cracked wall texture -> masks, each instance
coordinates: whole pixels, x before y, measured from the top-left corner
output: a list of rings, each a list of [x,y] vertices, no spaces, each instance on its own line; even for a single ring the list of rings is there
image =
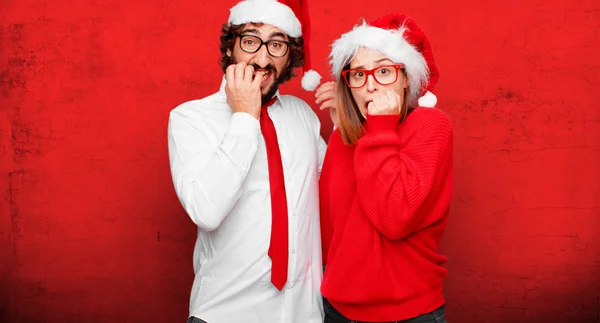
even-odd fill
[[[216,92],[222,75],[217,64],[219,29],[235,1],[140,1],[120,0],[66,1],[4,0],[0,2],[0,313],[0,322],[171,322],[185,320],[193,275],[191,261],[195,229],[175,198],[169,173],[166,140],[167,113],[178,104]],[[600,4],[596,1],[416,1],[399,3],[377,0],[369,2],[332,0],[312,2],[313,33],[311,43],[314,67],[326,76],[329,44],[362,16],[371,19],[397,9],[414,17],[429,36],[442,75],[436,90],[439,106],[453,118],[456,141],[456,183],[451,218],[441,249],[449,258],[445,291],[449,322],[600,322],[600,61]],[[298,94],[314,106],[312,93],[302,92],[296,79],[281,90]],[[326,112],[319,112],[326,138],[332,127]]]

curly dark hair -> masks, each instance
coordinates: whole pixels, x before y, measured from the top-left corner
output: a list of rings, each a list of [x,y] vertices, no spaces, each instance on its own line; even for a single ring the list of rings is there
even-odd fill
[[[232,52],[235,44],[236,36],[246,25],[236,25],[230,26],[227,24],[223,24],[220,39],[220,49],[222,56],[219,63],[224,73],[225,73],[228,66],[234,63],[232,57],[227,56],[227,50],[231,50]],[[290,45],[289,53],[290,63],[285,70],[281,71],[280,80],[281,83],[287,81],[296,75],[293,72],[294,68],[303,66],[304,62],[304,41],[302,37],[289,37]],[[253,25],[260,26],[263,24],[261,23],[253,23]]]

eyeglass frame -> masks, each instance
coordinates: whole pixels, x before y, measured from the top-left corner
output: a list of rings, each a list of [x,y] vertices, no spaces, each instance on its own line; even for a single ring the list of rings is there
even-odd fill
[[[270,56],[277,58],[281,58],[288,54],[289,51],[291,46],[291,42],[290,41],[275,39],[271,39],[267,41],[262,40],[259,36],[250,34],[244,34],[238,33],[234,35],[240,39],[239,44],[241,50],[247,53],[255,53],[259,51],[262,47],[264,45],[266,45],[267,51]],[[242,41],[243,37],[247,37],[245,36],[257,38],[261,43],[257,48],[255,51],[248,51],[244,49],[242,45]],[[270,42],[275,42],[273,41],[280,42],[286,44],[286,51],[280,56],[276,56],[271,53],[268,46]]]
[[[395,83],[398,79],[400,69],[405,70],[405,65],[400,63],[398,64],[383,65],[369,70],[363,69],[349,69],[342,71],[342,77],[349,88],[355,89],[364,87],[367,83],[369,76],[372,76],[375,81],[376,82],[381,85],[389,85]],[[392,82],[384,84],[380,82],[377,78],[374,73],[377,70],[386,67],[394,67],[396,74],[395,78]],[[348,79],[348,73],[356,71],[361,71],[366,74],[363,85],[358,86],[351,86]]]

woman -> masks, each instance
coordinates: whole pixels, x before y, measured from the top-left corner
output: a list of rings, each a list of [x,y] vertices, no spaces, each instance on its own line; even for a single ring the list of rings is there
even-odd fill
[[[447,115],[435,108],[436,98],[431,92],[438,77],[430,45],[423,32],[409,17],[393,14],[354,28],[334,42],[331,57],[332,68],[337,82],[323,84],[317,91],[317,104],[334,109],[336,127],[330,139],[320,180],[322,235],[325,272],[321,290],[324,297],[326,323],[349,322],[445,322],[442,282],[447,271],[443,266],[447,258],[437,252],[446,225],[453,181],[452,126]]]

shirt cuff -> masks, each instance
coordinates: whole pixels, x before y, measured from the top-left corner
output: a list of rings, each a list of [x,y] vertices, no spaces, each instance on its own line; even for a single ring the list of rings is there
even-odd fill
[[[247,113],[243,112],[237,112],[232,115],[230,123],[230,131],[244,136],[253,137],[257,137],[260,133],[260,124],[258,120],[251,115]]]

